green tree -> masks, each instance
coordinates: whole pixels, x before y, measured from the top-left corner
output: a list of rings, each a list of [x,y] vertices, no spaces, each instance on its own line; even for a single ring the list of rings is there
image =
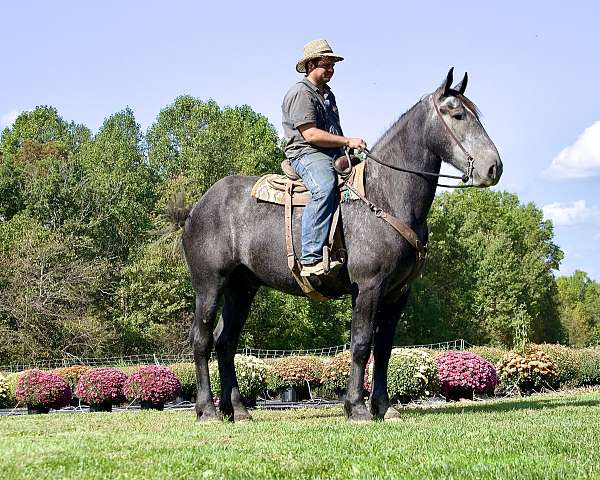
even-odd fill
[[[600,329],[600,284],[590,279],[587,273],[583,271],[577,270],[570,276],[562,276],[557,279],[557,295],[560,308],[560,319],[568,338],[569,345],[581,347],[590,344],[598,344]]]
[[[490,343],[511,346],[525,335],[536,341],[555,341],[561,339],[561,331],[554,299],[555,283],[552,270],[558,268],[563,253],[553,242],[553,230],[551,222],[543,220],[542,212],[532,204],[522,205],[515,194],[485,190],[462,190],[436,197],[429,216],[430,235],[430,256],[423,279],[415,283],[414,291],[398,332],[398,340],[425,343],[462,337],[473,343],[480,344]]]
[[[112,333],[100,320],[95,303],[99,285],[103,284],[108,268],[107,262],[101,259],[84,259],[78,253],[90,247],[78,238],[47,229],[30,217],[20,213],[8,221],[0,222],[0,362],[28,362],[32,360],[64,356],[68,354],[87,356],[100,353],[108,347]]]
[[[130,109],[126,109],[107,118],[96,136],[82,147],[78,157],[83,169],[85,182],[76,193],[79,207],[79,218],[66,227],[70,233],[91,238],[95,246],[96,253],[115,260],[125,260],[131,249],[142,245],[146,239],[144,235],[153,227],[151,214],[156,200],[157,180],[144,155],[143,139],[133,113]]]
[[[4,129],[0,138],[0,219],[9,219],[25,208],[44,224],[56,225],[61,223],[71,210],[71,190],[80,179],[76,162],[73,157],[90,138],[90,131],[85,126],[65,121],[53,107],[41,106],[30,112],[23,112],[17,118],[12,127]]]

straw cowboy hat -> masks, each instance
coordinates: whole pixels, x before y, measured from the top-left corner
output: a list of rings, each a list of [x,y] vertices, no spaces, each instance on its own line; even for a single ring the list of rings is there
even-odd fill
[[[318,39],[310,42],[304,46],[304,53],[302,58],[296,63],[296,71],[299,73],[305,73],[305,63],[310,60],[322,57],[329,57],[338,62],[344,60],[344,58],[333,53],[331,47],[325,39]]]

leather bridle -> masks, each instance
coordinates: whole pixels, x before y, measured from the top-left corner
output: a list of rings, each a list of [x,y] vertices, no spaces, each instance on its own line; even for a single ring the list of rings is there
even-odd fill
[[[442,124],[452,140],[454,141],[465,155],[468,161],[467,172],[461,176],[436,173],[410,169],[391,165],[374,156],[367,148],[364,151],[367,157],[382,165],[397,171],[401,171],[418,175],[442,178],[459,179],[466,184],[469,180],[473,181],[473,175],[475,158],[468,152],[461,142],[450,128],[444,119],[440,110],[432,95],[431,96],[431,100],[435,108],[435,110]],[[448,188],[465,188],[474,187],[474,185],[446,185],[437,183],[437,186],[440,186]],[[347,151],[346,155],[350,155]]]

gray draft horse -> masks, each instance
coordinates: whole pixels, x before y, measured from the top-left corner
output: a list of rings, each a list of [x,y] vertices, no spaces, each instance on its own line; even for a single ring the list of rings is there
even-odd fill
[[[249,195],[257,177],[228,176],[215,183],[191,209],[182,209],[172,215],[172,222],[183,226],[182,242],[196,297],[195,315],[190,333],[194,354],[198,384],[196,406],[197,419],[204,422],[218,419],[209,380],[208,364],[214,340],[222,389],[219,406],[224,418],[235,421],[251,419],[241,400],[234,365],[234,357],[241,332],[258,287],[267,286],[299,297],[303,293],[288,270],[284,234],[284,211],[282,206],[258,202]],[[315,281],[315,286],[330,298],[351,295],[353,308],[351,331],[351,369],[344,406],[348,419],[361,421],[399,416],[391,407],[387,391],[387,372],[395,328],[408,296],[408,290],[401,290],[416,263],[416,250],[388,224],[378,217],[361,201],[342,203],[341,215],[348,258],[347,264],[335,278],[323,278]],[[502,164],[496,148],[480,122],[477,108],[464,94],[468,76],[452,88],[452,68],[442,85],[431,94],[424,97],[389,128],[373,148],[372,153],[392,166],[438,173],[443,160],[469,175],[471,186],[484,187],[495,185],[502,174]],[[428,237],[426,219],[436,191],[437,180],[432,177],[399,171],[367,159],[366,178],[366,198],[411,227],[425,244]],[[363,397],[363,382],[365,367],[372,348],[374,357],[374,380],[368,408]],[[297,208],[293,217],[295,249],[300,252],[301,209]],[[215,328],[215,317],[222,301],[221,320]]]

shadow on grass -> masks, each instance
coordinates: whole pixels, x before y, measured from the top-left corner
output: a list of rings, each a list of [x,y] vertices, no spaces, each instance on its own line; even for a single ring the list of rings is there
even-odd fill
[[[461,414],[465,412],[482,413],[501,413],[520,410],[532,410],[553,409],[565,407],[593,407],[600,406],[600,400],[566,400],[554,398],[546,398],[533,399],[528,399],[505,400],[493,402],[471,403],[467,404],[455,403],[448,404],[448,406],[428,409],[418,408],[411,409],[411,408],[400,410],[400,413],[409,413],[420,415],[443,414]]]

